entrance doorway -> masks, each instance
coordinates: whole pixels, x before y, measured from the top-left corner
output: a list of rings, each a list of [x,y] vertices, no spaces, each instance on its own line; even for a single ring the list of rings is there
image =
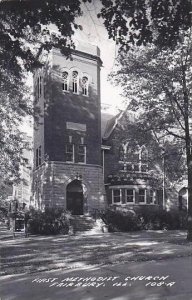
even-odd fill
[[[72,211],[70,212],[74,215],[82,215],[83,213],[83,191],[82,184],[80,180],[73,180],[72,182],[67,185],[66,193],[67,197],[67,210]]]

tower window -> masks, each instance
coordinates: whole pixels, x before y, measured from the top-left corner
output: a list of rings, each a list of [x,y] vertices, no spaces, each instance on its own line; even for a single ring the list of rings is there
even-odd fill
[[[72,89],[73,93],[78,94],[78,72],[77,71],[73,71],[72,76]]]
[[[80,163],[86,163],[86,146],[84,145],[78,145],[78,154],[77,161]]]
[[[66,147],[66,161],[69,162],[74,162],[74,144],[67,144]]]
[[[62,77],[63,81],[62,86],[63,91],[68,91],[69,89],[69,76],[68,71],[67,73],[66,71],[62,73]]]
[[[82,79],[82,94],[86,96],[88,96],[88,79],[85,75]]]
[[[36,150],[35,157],[36,155],[35,160],[35,166],[37,167],[41,165],[42,159],[42,155],[41,146],[39,146]]]
[[[42,95],[42,76],[40,76],[42,75],[38,76],[37,81],[37,98],[39,99]]]

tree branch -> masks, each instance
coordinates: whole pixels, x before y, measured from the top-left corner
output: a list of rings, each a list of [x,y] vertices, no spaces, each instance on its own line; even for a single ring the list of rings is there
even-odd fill
[[[185,114],[182,107],[178,101],[175,95],[169,91],[169,89],[165,86],[167,85],[163,84],[162,87],[168,95],[170,99],[174,98],[174,102],[175,102],[180,111],[183,116],[184,118],[185,116]]]
[[[173,136],[177,138],[185,140],[185,137],[183,136],[181,136],[177,134],[166,128],[163,129],[168,133],[168,134]]]
[[[182,130],[185,132],[185,128],[181,122],[178,116],[177,117],[177,113],[175,109],[173,101],[174,101],[178,107],[180,106],[180,105],[176,99],[176,95],[173,95],[174,100],[171,98],[173,97],[169,97],[170,101],[173,111],[174,114],[176,119],[178,122]],[[182,108],[181,109],[183,112]],[[184,114],[184,112],[182,113]],[[182,116],[184,117],[184,115]]]

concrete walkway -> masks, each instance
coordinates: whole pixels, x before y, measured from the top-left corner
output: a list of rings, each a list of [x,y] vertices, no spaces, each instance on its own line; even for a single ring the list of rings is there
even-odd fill
[[[1,241],[1,275],[30,273],[58,269],[65,269],[94,266],[98,266],[113,265],[127,262],[158,261],[171,259],[179,257],[192,257],[192,244],[186,241],[186,231],[141,231],[143,232],[121,233],[107,233],[94,235],[56,236],[48,237],[44,236],[31,236],[27,238],[22,237],[10,238],[5,241],[4,237]]]

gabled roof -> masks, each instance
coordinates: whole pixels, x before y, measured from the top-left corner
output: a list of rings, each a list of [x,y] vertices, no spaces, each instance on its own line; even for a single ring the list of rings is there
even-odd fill
[[[110,114],[111,113],[102,112],[101,115],[101,136],[103,137],[108,123],[113,117],[114,119],[114,115]]]
[[[101,133],[102,137],[104,140],[108,139],[116,127],[119,123],[123,116],[123,115],[127,113],[127,107],[126,109],[120,112],[116,115],[112,115],[104,113],[101,114]],[[133,115],[129,114],[129,119],[130,121],[134,121],[134,119],[135,119]]]
[[[106,123],[106,121],[104,122],[103,118],[104,118],[103,114],[101,114],[101,118],[103,125],[102,125],[104,128],[104,124],[105,122],[105,127],[102,132],[102,137],[104,140],[108,139],[115,128],[124,114],[125,114],[127,110],[125,108],[125,110],[120,112],[116,115],[115,116],[111,115],[111,118],[108,119]]]

